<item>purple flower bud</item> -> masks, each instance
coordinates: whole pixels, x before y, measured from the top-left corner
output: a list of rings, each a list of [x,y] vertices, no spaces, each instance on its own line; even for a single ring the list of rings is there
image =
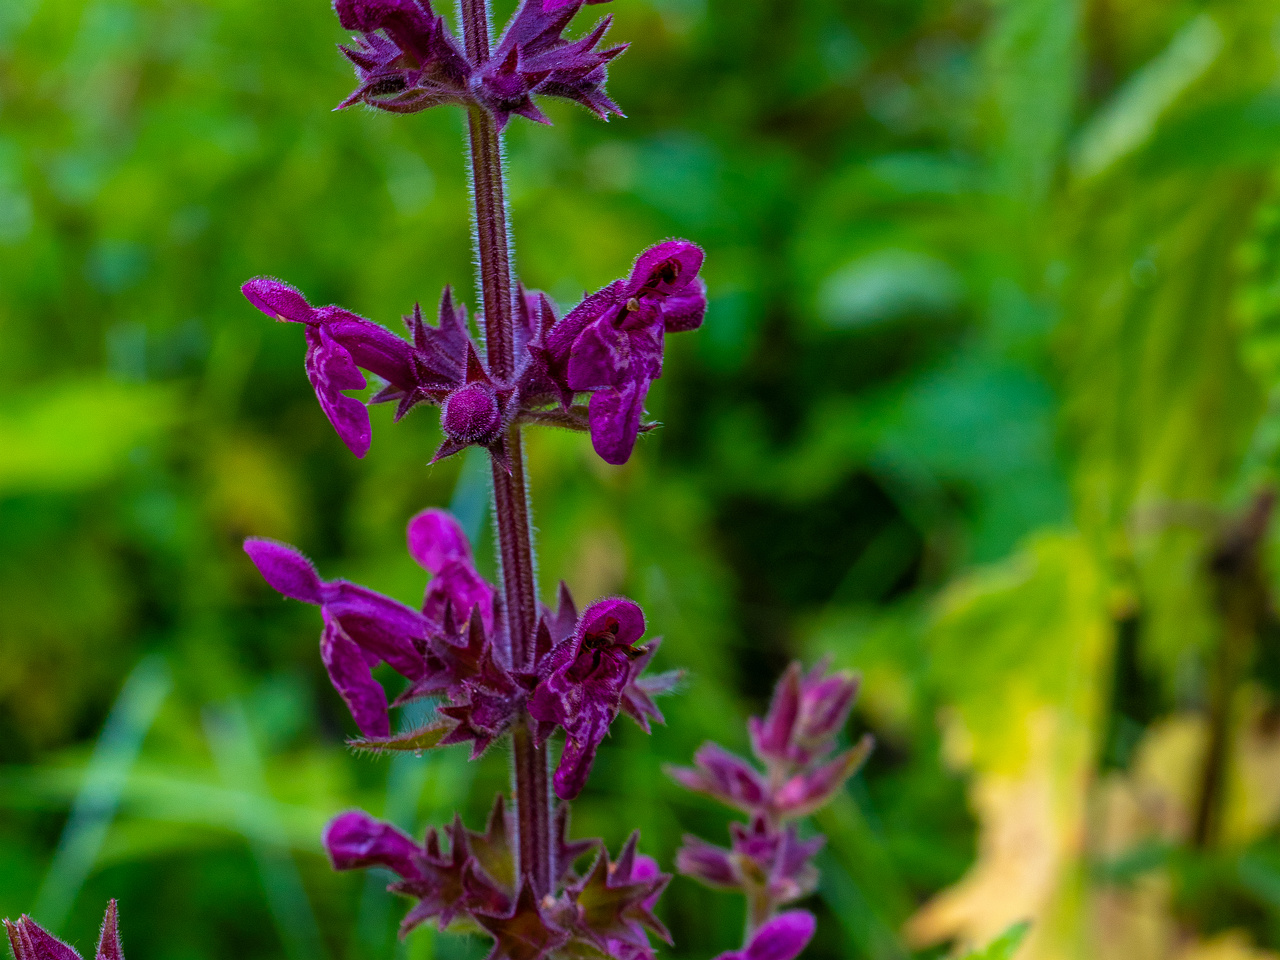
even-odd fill
[[[452,563],[472,563],[472,554],[466,535],[458,521],[445,510],[434,508],[420,511],[410,520],[407,529],[407,540],[409,553],[418,564],[431,573],[438,575]]]
[[[686,834],[676,856],[676,868],[683,875],[689,876],[713,887],[734,889],[742,886],[732,851],[711,844],[694,835]]]
[[[448,438],[464,444],[472,444],[492,435],[501,422],[498,400],[492,388],[485,383],[472,383],[452,392],[444,403],[441,419],[442,429]]]
[[[855,747],[842,753],[832,760],[813,769],[798,774],[783,784],[774,794],[772,802],[774,808],[780,816],[791,818],[804,816],[826,805],[843,787],[846,780],[854,774],[871,750],[871,737],[865,737]]]
[[[829,663],[824,660],[806,675],[798,662],[792,663],[777,684],[766,716],[763,720],[753,717],[749,722],[753,750],[761,760],[787,764],[806,764],[831,749],[834,738],[846,723],[859,687],[859,680],[854,674],[844,671],[826,675]]]
[[[782,913],[761,926],[752,936],[747,946],[741,950],[722,953],[715,960],[794,960],[808,944],[816,930],[816,919],[808,911],[796,910]]]
[[[687,789],[710,796],[726,804],[752,814],[768,809],[770,798],[768,784],[762,775],[745,760],[725,750],[717,744],[708,742],[698,749],[694,757],[695,768],[668,768],[668,774]]]
[[[51,935],[26,915],[22,915],[16,923],[7,919],[3,921],[15,960],[81,960],[80,954],[72,947]],[[118,929],[117,904],[114,899],[109,902],[102,924],[100,937],[94,960],[123,960]]]
[[[323,835],[323,843],[336,870],[345,870],[378,865],[387,867],[406,879],[416,879],[424,876],[417,859],[426,855],[425,851],[407,835],[389,824],[376,820],[362,810],[353,810],[339,815],[330,822]]]

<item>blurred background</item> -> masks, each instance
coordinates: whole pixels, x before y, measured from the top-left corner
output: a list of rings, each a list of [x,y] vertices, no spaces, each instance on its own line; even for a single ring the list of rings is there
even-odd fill
[[[618,590],[639,599],[665,643],[657,665],[691,671],[651,739],[620,721],[575,812],[575,831],[619,844],[634,826],[666,866],[686,829],[723,842],[729,814],[679,791],[659,773],[710,737],[743,750],[745,724],[790,658],[829,655],[866,678],[851,737],[870,729],[879,745],[866,769],[810,829],[826,833],[813,960],[941,957],[1032,918],[1020,958],[1248,960],[1280,950],[1280,644],[1269,496],[1280,453],[1280,13],[1269,0],[618,0],[613,37],[634,44],[614,66],[609,89],[630,117],[605,124],[553,102],[551,129],[515,119],[507,141],[519,275],[565,304],[619,275],[649,242],[676,234],[704,245],[712,304],[703,331],[670,338],[667,368],[648,405],[663,424],[621,470],[601,465],[582,436],[544,431],[528,442],[545,595],[563,575],[581,601]],[[372,453],[355,462],[321,416],[303,374],[300,330],[268,322],[238,295],[243,279],[269,273],[387,324],[451,283],[474,304],[460,113],[445,109],[407,118],[332,108],[354,84],[334,45],[345,37],[323,0],[0,0],[0,916],[25,912],[89,949],[108,896],[118,896],[129,959],[479,960],[483,944],[421,929],[397,945],[402,903],[384,892],[385,876],[332,873],[317,840],[328,817],[356,803],[417,831],[459,809],[479,818],[507,774],[500,752],[469,765],[460,749],[387,761],[350,755],[351,722],[317,658],[318,616],[266,589],[238,546],[249,533],[298,543],[322,568],[415,602],[424,579],[403,548],[405,521],[424,506],[451,505],[478,536],[482,569],[493,572],[483,461],[469,456],[426,468],[439,434],[430,410],[392,426],[389,407],[375,408]],[[680,958],[706,958],[739,942],[742,902],[677,877],[662,906]]]

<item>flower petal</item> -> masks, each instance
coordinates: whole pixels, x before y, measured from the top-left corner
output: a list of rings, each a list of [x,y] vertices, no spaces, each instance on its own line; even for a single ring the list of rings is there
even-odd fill
[[[645,380],[626,384],[621,389],[600,391],[592,394],[588,408],[592,445],[599,456],[608,463],[618,466],[626,463],[632,453],[638,434],[649,383]]]
[[[289,284],[267,277],[258,277],[245,282],[241,288],[243,294],[253,305],[269,317],[277,320],[304,323],[312,323],[317,322],[316,312],[301,293]]]
[[[665,330],[672,333],[689,331],[700,327],[704,319],[707,306],[706,284],[701,278],[696,278],[694,282],[680,292],[667,297],[663,303],[662,310]]]
[[[568,360],[567,373],[569,386],[574,390],[584,390],[617,385],[623,381],[630,366],[631,343],[628,335],[615,327],[606,317],[586,327],[572,345]]]
[[[460,524],[450,513],[442,509],[432,508],[419,513],[410,520],[407,530],[408,549],[410,554],[419,565],[431,573],[438,574],[450,563],[460,561],[470,564],[472,560],[471,549],[467,537]]]
[[[631,645],[642,639],[646,626],[643,611],[637,603],[624,597],[612,597],[595,602],[584,611],[579,622],[578,633],[580,637],[598,636],[611,631],[616,638],[615,645]]]
[[[686,240],[677,239],[660,243],[648,249],[637,258],[627,285],[627,295],[634,296],[643,292],[650,292],[666,295],[682,290],[694,280],[703,262],[704,254],[700,247]]]
[[[313,564],[302,554],[288,545],[263,538],[247,538],[243,548],[268,584],[286,597],[317,605],[321,603],[323,584]]]
[[[804,949],[812,938],[816,928],[816,920],[811,913],[801,910],[783,912],[766,923],[754,934],[746,948],[734,954],[745,960],[794,960]]]
[[[368,663],[362,651],[334,618],[325,614],[325,626],[320,640],[321,657],[333,685],[347,705],[360,730],[366,737],[383,738],[390,735],[390,723],[385,691],[373,677]]]
[[[322,409],[343,441],[357,458],[361,458],[367,453],[371,439],[371,428],[367,409],[361,401],[346,396],[340,391],[348,389],[364,389],[367,381],[356,365],[347,349],[335,340],[324,327],[308,326],[307,331],[308,348],[306,358],[306,371]]]
[[[326,827],[322,841],[336,870],[345,870],[377,865],[386,866],[407,879],[419,879],[423,875],[415,859],[423,854],[423,849],[409,837],[392,825],[376,820],[363,811],[353,810],[339,815]]]

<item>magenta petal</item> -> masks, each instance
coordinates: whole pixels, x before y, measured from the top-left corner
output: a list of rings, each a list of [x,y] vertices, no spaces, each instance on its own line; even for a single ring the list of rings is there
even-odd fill
[[[447,511],[433,508],[421,512],[410,520],[407,530],[408,550],[416,562],[425,569],[438,575],[447,564],[457,561],[471,564],[471,549],[464,531],[458,521]]]
[[[371,653],[384,660],[396,671],[410,680],[420,679],[425,674],[425,661],[415,644],[425,642],[434,632],[431,622],[418,611],[366,587],[339,580],[324,585],[324,611],[339,622],[346,633],[366,654]]]
[[[373,677],[368,663],[362,651],[334,619],[326,614],[324,629],[321,636],[321,657],[333,685],[346,703],[361,732],[367,737],[386,737],[390,735],[390,724],[385,691]]]
[[[257,308],[268,316],[278,320],[306,323],[316,322],[315,312],[301,293],[295,288],[281,281],[266,277],[258,277],[243,283],[241,290],[245,297]]]
[[[628,337],[605,319],[587,326],[573,343],[568,360],[567,375],[569,386],[575,390],[585,390],[616,385],[624,376],[630,364],[630,343]]]
[[[700,269],[705,255],[697,245],[685,240],[671,240],[653,246],[638,257],[633,268],[628,285],[628,293],[634,295],[644,289],[667,295],[682,289],[692,282]]]
[[[357,458],[362,458],[367,452],[371,439],[371,428],[367,409],[361,401],[345,396],[341,391],[347,389],[363,389],[366,385],[366,379],[355,364],[349,352],[331,337],[323,327],[308,326],[307,330],[308,348],[306,359],[306,370],[322,409],[343,441]]]
[[[314,566],[304,555],[285,544],[262,538],[247,538],[244,543],[245,551],[269,585],[285,596],[311,604],[320,604],[322,600],[322,583]]]
[[[682,847],[676,852],[676,868],[680,874],[692,877],[710,886],[722,888],[735,888],[743,885],[734,866],[732,851],[706,842],[694,835],[685,835]]]
[[[647,381],[629,383],[617,390],[606,390],[592,394],[588,407],[588,414],[593,448],[602,459],[613,465],[621,465],[627,462],[634,448],[643,412],[644,402],[649,385]]]
[[[485,630],[491,632],[494,628],[494,604],[495,590],[474,569],[469,562],[456,562],[448,565],[431,583],[424,599],[423,611],[426,616],[439,621],[443,620],[445,605],[449,604],[457,616],[467,618],[473,609],[478,607]]]
[[[745,960],[794,960],[808,944],[816,930],[816,919],[808,911],[796,910],[782,913],[765,924],[756,932],[747,946],[739,955]]]
[[[700,327],[704,319],[707,306],[706,284],[698,278],[683,291],[667,297],[663,303],[662,310],[665,330],[672,333],[689,331]]]
[[[325,331],[348,353],[355,365],[371,372],[402,389],[412,389],[416,384],[413,369],[413,348],[411,344],[380,325],[339,308],[321,308]]]
[[[335,869],[344,870],[378,865],[386,866],[407,879],[419,879],[423,875],[415,860],[424,852],[412,839],[392,825],[376,820],[363,811],[355,810],[338,815],[324,830],[323,841]]]
[[[639,605],[630,599],[619,597],[615,597],[598,601],[589,606],[583,613],[580,620],[579,635],[583,637],[598,635],[612,629],[617,644],[630,645],[639,641],[643,636],[646,626],[644,615]]]
[[[556,795],[563,800],[573,800],[580,794],[585,785],[599,745],[607,732],[608,726],[607,718],[595,718],[582,737],[567,737],[561,757],[553,776],[553,783]]]
[[[334,8],[344,29],[370,32],[389,26],[391,21],[400,20],[425,35],[431,28],[430,15],[414,0],[335,0]]]

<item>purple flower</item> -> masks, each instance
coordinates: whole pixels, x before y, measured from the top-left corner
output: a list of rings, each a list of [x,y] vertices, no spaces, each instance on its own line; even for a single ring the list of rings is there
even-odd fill
[[[385,866],[405,878],[417,878],[423,874],[417,860],[425,855],[425,851],[412,839],[392,825],[376,820],[362,810],[354,810],[338,815],[325,829],[322,840],[335,870],[345,870],[375,866]]]
[[[867,736],[852,748],[827,759],[835,747],[835,738],[847,719],[858,688],[858,678],[848,673],[825,674],[829,665],[824,661],[806,675],[798,664],[792,664],[776,686],[767,718],[749,720],[753,749],[769,768],[763,773],[743,759],[712,743],[705,744],[695,755],[695,768],[672,768],[668,772],[681,785],[751,814],[772,820],[802,817],[828,803],[865,759],[872,746]]]
[[[259,538],[247,539],[244,548],[268,584],[287,597],[320,606],[324,621],[321,643],[321,656],[333,684],[347,704],[361,732],[371,738],[387,738],[391,731],[386,696],[371,669],[384,661],[422,692],[455,689],[468,678],[482,675],[484,665],[491,665],[489,632],[495,627],[495,592],[474,569],[469,546],[458,522],[442,510],[427,510],[413,518],[408,529],[409,550],[416,560],[435,575],[427,590],[421,612],[367,588],[343,580],[323,581],[307,558],[290,546]],[[468,646],[458,647],[454,638],[453,611],[469,614],[476,611],[476,631],[464,623]]]
[[[695,768],[670,768],[667,774],[688,790],[710,796],[750,814],[754,814],[768,808],[770,803],[769,785],[764,776],[745,760],[725,750],[717,744],[707,742],[694,755]]]
[[[626,45],[596,50],[609,24],[607,17],[583,38],[571,42],[561,35],[582,5],[582,0],[569,0],[545,9],[542,0],[523,0],[491,56],[481,64],[471,60],[427,0],[336,0],[335,9],[344,28],[361,33],[351,46],[339,47],[355,68],[359,86],[339,105],[339,109],[358,103],[393,112],[410,113],[449,103],[481,105],[492,113],[500,129],[514,113],[541,122],[549,122],[532,100],[533,95],[557,96],[578,102],[601,118],[622,113],[604,92],[608,63],[625,49]]]
[[[453,823],[443,831],[448,840],[448,850],[442,849],[440,834],[434,829],[428,831],[425,844],[421,845],[393,826],[357,810],[338,815],[327,827],[322,840],[336,870],[385,866],[401,877],[388,888],[418,901],[402,923],[402,934],[428,919],[436,919],[443,930],[457,914],[508,910],[513,899],[514,857],[509,840],[513,828],[500,796],[492,809],[484,834],[467,830],[456,816]]]
[[[816,929],[816,919],[806,911],[797,910],[783,913],[766,922],[753,934],[747,946],[741,950],[722,953],[714,960],[792,960],[800,954],[811,939]]]
[[[81,960],[80,954],[72,947],[51,935],[26,915],[22,915],[16,923],[5,918],[4,924],[15,960]],[[102,925],[95,960],[123,960],[118,930],[117,904],[114,899],[109,902]]]
[[[640,430],[644,403],[651,382],[661,376],[665,333],[696,329],[702,322],[706,306],[705,285],[697,275],[703,260],[703,250],[686,240],[671,240],[650,248],[638,258],[628,279],[616,281],[586,298],[551,330],[544,346],[535,347],[535,354],[552,381],[557,384],[566,408],[575,391],[592,391],[588,416],[593,444],[598,454],[610,464],[626,463]]]
[[[652,956],[646,932],[651,932],[668,943],[672,941],[669,932],[651,911],[672,877],[662,873],[652,859],[636,854],[638,832],[633,832],[616,861],[611,862],[606,851],[602,850],[586,876],[568,889],[567,895],[576,908],[575,931],[597,948],[615,957],[634,956],[633,950],[642,956]]]
[[[598,746],[621,707],[623,693],[632,679],[631,663],[643,655],[644,649],[635,646],[645,632],[644,614],[636,603],[619,597],[593,603],[583,614],[573,635],[556,645],[539,666],[539,683],[529,703],[530,715],[546,724],[559,724],[566,731],[566,744],[553,778],[557,795],[563,799],[574,799],[582,789]]]
[[[765,897],[774,906],[786,904],[807,895],[817,886],[818,874],[811,861],[825,841],[821,836],[805,841],[800,840],[793,824],[779,830],[762,817],[756,817],[751,825],[731,824],[732,850],[710,844],[695,836],[686,835],[677,856],[677,867],[680,872],[713,887],[742,890],[751,898]]]
[[[748,721],[754,753],[763,761],[790,764],[803,764],[830,750],[834,738],[845,725],[859,689],[859,678],[850,672],[842,671],[828,675],[829,660],[824,660],[806,674],[798,662],[792,663],[775,688],[768,713],[763,720],[753,717]]]
[[[391,112],[411,113],[444,103],[467,103],[471,64],[439,15],[435,14],[427,0],[335,0],[334,7],[343,28],[361,33],[352,46],[339,47],[355,68],[359,86],[337,109],[359,102]]]
[[[795,824],[784,822],[807,815],[829,802],[864,760],[872,744],[867,736],[854,747],[832,757],[838,735],[847,720],[858,686],[857,678],[847,673],[828,674],[829,663],[824,661],[807,674],[794,662],[777,684],[766,719],[752,718],[749,724],[753,750],[766,766],[765,772],[713,743],[704,744],[694,756],[695,767],[668,769],[667,773],[681,785],[750,814],[750,824],[732,823],[729,850],[687,834],[676,858],[679,871],[713,887],[739,890],[746,895],[749,909],[748,930],[754,932],[744,949],[723,954],[716,960],[791,960],[804,948],[814,931],[814,917],[800,910],[773,917],[775,910],[814,891],[819,877],[812,860],[825,841],[821,836],[802,841]]]
[[[590,33],[576,41],[568,41],[561,35],[583,4],[575,0],[547,9],[540,0],[524,0],[504,32],[492,56],[479,75],[478,98],[494,115],[500,129],[514,113],[542,123],[550,122],[532,101],[533,94],[555,96],[575,101],[605,120],[611,113],[622,116],[621,110],[604,92],[608,63],[626,49],[626,44],[602,50],[595,49],[610,26],[611,18],[602,19]]]
[[[268,278],[255,278],[242,285],[242,291],[252,304],[273,319],[304,324],[307,344],[306,371],[321,407],[343,441],[357,457],[364,457],[370,444],[371,430],[367,410],[362,402],[346,396],[342,391],[363,389],[367,382],[359,368],[364,368],[395,384],[407,386],[413,382],[413,357],[410,345],[381,326],[336,306],[313,308],[298,290],[282,282]]]
[[[433,632],[433,625],[422,613],[366,588],[344,580],[322,581],[308,559],[291,547],[267,539],[249,538],[243,547],[269,585],[287,597],[320,606],[327,626],[322,637],[322,655],[332,683],[350,707],[358,726],[367,737],[386,737],[390,731],[385,698],[377,695],[370,668],[384,661],[402,675],[412,680],[421,679],[427,668],[417,644],[426,644]]]

